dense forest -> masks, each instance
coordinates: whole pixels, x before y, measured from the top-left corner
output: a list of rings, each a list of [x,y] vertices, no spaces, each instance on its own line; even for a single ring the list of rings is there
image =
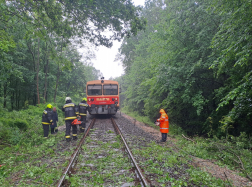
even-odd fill
[[[31,0],[23,1],[8,1],[0,0],[0,69],[1,73],[0,78],[1,83],[0,88],[1,107],[11,110],[17,110],[25,108],[29,105],[34,105],[47,102],[64,102],[63,97],[72,95],[78,98],[83,97],[86,81],[97,79],[103,74],[92,66],[91,59],[95,57],[94,52],[96,46],[103,45],[111,48],[113,40],[119,40],[125,36],[135,35],[139,29],[145,28],[145,19],[141,18],[138,13],[140,9],[134,6],[131,1],[115,1],[111,0],[107,1],[67,1],[69,0],[57,1],[52,0],[44,1],[35,1]],[[101,34],[107,29],[110,30],[111,36]],[[77,50],[81,48],[84,49],[83,55]]]
[[[167,111],[171,122],[177,124],[191,135],[199,135],[225,137],[229,135],[239,136],[241,132],[245,132],[248,138],[252,136],[252,60],[251,56],[252,48],[252,18],[252,3],[248,0],[215,0],[211,1],[203,0],[196,1],[188,0],[147,0],[142,14],[147,20],[147,27],[145,31],[141,31],[135,36],[124,39],[118,54],[116,60],[121,61],[125,69],[125,75],[116,79],[121,83],[123,92],[122,98],[124,108],[130,111],[136,112],[143,116],[148,116],[152,119],[156,118],[161,107]]]
[[[124,40],[115,60],[122,62],[125,69],[125,74],[117,79],[120,83],[123,91],[121,98],[124,110],[137,112],[141,115],[155,119],[160,108],[167,110],[171,122],[178,125],[190,134],[226,136],[229,134],[237,136],[244,131],[250,138],[252,131],[252,94],[251,87],[252,83],[251,46],[251,13],[252,3],[248,0],[239,1],[235,0],[208,1],[204,0],[197,1],[171,0],[147,0],[143,8],[133,6],[132,1],[67,1],[31,1],[1,1],[0,9],[1,14],[0,23],[0,72],[0,101],[1,107],[10,110],[20,110],[32,105],[49,102],[60,103],[64,102],[63,98],[70,95],[75,98],[83,97],[86,81],[100,78],[102,74],[92,66],[91,60],[95,57],[94,52],[95,46],[103,45],[111,48],[113,40]],[[110,36],[101,33],[108,30],[112,32]],[[78,51],[79,47],[85,49],[83,55]]]
[[[70,145],[65,141],[64,116],[60,109],[65,102],[65,97],[69,95],[76,104],[85,94],[86,81],[102,78],[102,73],[93,66],[92,61],[95,57],[95,50],[100,46],[112,47],[113,41],[123,41],[115,60],[123,65],[125,72],[122,76],[113,79],[118,81],[121,87],[120,102],[121,109],[115,117],[122,120],[125,128],[132,122],[132,138],[127,139],[133,143],[132,150],[145,175],[159,183],[155,186],[242,186],[243,183],[250,187],[248,180],[252,181],[251,145],[252,126],[252,0],[145,0],[145,6],[134,6],[132,0],[18,0],[10,1],[0,0],[0,169],[0,186],[55,186],[67,166],[75,146],[72,141]],[[115,155],[110,157],[109,153],[113,148],[117,152],[120,148],[111,143],[103,148],[110,150],[100,159],[95,147],[84,155],[82,160],[87,161],[86,156],[92,152],[90,158],[94,161],[98,160],[100,164],[87,167],[91,163],[83,165],[83,170],[87,171],[86,175],[96,181],[89,186],[101,186],[105,180],[111,180],[119,177],[115,172]],[[45,140],[41,123],[42,112],[50,102],[58,110],[58,134],[50,134]],[[160,107],[166,110],[170,120],[169,135],[166,143],[157,143],[155,138],[159,138],[159,127],[152,123],[159,117]],[[83,182],[73,175],[68,175],[71,186],[83,186]],[[105,169],[103,160],[113,159],[113,165],[105,165],[113,169],[112,174]],[[123,166],[124,160],[117,156],[118,161],[117,165]],[[138,131],[140,126],[146,130],[147,140],[142,130]],[[133,173],[131,168],[119,171]],[[234,175],[227,172],[227,168],[234,171]],[[83,144],[83,151],[89,150]],[[119,181],[121,186],[126,181]],[[202,169],[199,163],[204,163]],[[98,138],[99,144],[104,145]],[[215,170],[213,173],[206,169]],[[232,185],[232,181],[237,183]]]

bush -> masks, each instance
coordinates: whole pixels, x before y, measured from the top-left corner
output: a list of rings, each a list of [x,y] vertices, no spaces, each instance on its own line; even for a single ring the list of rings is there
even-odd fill
[[[43,134],[43,129],[41,124],[42,114],[48,103],[45,104],[40,104],[38,108],[38,106],[28,106],[28,108],[24,110],[16,111],[9,112],[0,108],[1,112],[0,125],[0,141],[13,145],[22,144],[26,144],[37,145],[43,142],[43,138],[41,138]],[[55,103],[50,103],[58,109],[59,121],[58,125],[59,124],[64,124],[63,120],[63,116],[64,114],[60,109]]]
[[[10,137],[11,132],[9,126],[8,126],[4,123],[0,121],[0,139],[4,141],[8,141],[8,140]]]
[[[10,138],[9,136],[9,142],[14,145],[18,144],[21,139],[22,139],[23,135],[22,131],[21,133],[20,130],[16,127],[10,129],[11,133],[9,134]]]
[[[32,134],[42,134],[41,131],[42,128],[36,128],[35,132],[33,132],[35,127],[35,126],[40,125],[42,114],[43,111],[46,106],[47,105],[43,105],[39,107],[33,106],[29,106],[27,110],[14,111],[10,112],[2,110],[0,121],[0,141],[2,141],[9,144],[15,145],[21,142],[26,141],[28,142],[33,140],[29,139],[23,137],[34,135]]]
[[[18,127],[20,130],[25,131],[26,131],[28,127],[28,123],[24,120],[20,119],[16,119],[14,122],[14,127]]]
[[[0,122],[2,122],[2,125],[7,128],[12,128],[10,127],[14,128],[17,127],[19,129],[23,131],[26,131],[28,127],[28,125],[27,121],[20,119],[15,119],[15,120],[8,118],[0,118]]]

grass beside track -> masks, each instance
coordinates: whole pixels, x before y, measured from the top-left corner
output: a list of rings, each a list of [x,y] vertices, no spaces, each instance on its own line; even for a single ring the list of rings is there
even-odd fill
[[[58,181],[62,174],[62,169],[66,167],[68,163],[66,159],[70,157],[72,153],[74,147],[72,147],[72,151],[59,152],[57,148],[57,144],[61,141],[64,136],[65,132],[59,132],[56,136],[51,136],[47,139],[42,139],[43,142],[39,145],[33,145],[29,144],[23,145],[17,145],[4,149],[5,152],[1,151],[1,164],[3,164],[0,171],[0,183],[4,186],[16,186],[14,185],[23,186],[34,186],[32,185],[41,186],[54,185]],[[63,159],[66,162],[62,162]]]
[[[189,137],[190,140],[184,138],[181,134],[187,135],[181,128],[171,123],[169,129],[169,136],[176,139],[178,141],[172,142],[173,146],[168,141],[164,147],[156,144],[157,143],[150,144],[150,148],[144,148],[140,150],[133,150],[134,154],[144,157],[150,161],[146,163],[142,163],[146,168],[148,172],[156,173],[155,177],[157,177],[159,182],[164,186],[168,184],[175,186],[186,186],[192,183],[201,186],[201,185],[212,186],[222,186],[229,185],[230,187],[232,181],[222,181],[201,170],[198,168],[194,168],[191,164],[192,156],[208,160],[212,160],[213,162],[221,167],[226,167],[237,172],[238,175],[251,179],[252,179],[252,151],[246,148],[246,143],[248,142],[248,138],[242,133],[240,137],[229,136],[228,140],[225,139],[227,138],[219,139],[215,137],[211,138],[205,138],[196,136],[194,137]],[[186,164],[190,166],[186,171],[189,173],[190,177],[186,177],[166,176],[162,176],[163,172],[166,167],[179,168]],[[151,120],[146,116],[141,116],[136,113],[121,110],[126,114],[134,118],[138,121],[142,122],[149,126],[159,130],[159,127],[155,126]],[[173,148],[174,144],[180,151],[174,151]],[[176,171],[175,174],[180,172]]]
[[[40,107],[34,106],[29,106],[29,108],[25,110],[8,112],[9,111],[1,110],[0,129],[0,185],[5,187],[14,186],[54,186],[60,178],[62,171],[68,164],[68,159],[71,155],[75,146],[70,146],[67,150],[59,149],[61,146],[60,144],[65,142],[65,132],[61,132],[59,131],[57,135],[51,135],[49,132],[49,138],[45,139],[43,136],[43,129],[41,123],[41,118],[43,110],[47,107],[41,103]],[[59,112],[59,122],[57,126],[64,125],[64,123],[61,112]]]

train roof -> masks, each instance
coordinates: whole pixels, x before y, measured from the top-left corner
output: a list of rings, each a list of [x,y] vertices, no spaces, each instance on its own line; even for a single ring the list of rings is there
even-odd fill
[[[118,82],[117,81],[107,80],[103,80],[105,82],[101,83],[102,80],[92,80],[94,81],[88,81],[87,84],[118,84]]]

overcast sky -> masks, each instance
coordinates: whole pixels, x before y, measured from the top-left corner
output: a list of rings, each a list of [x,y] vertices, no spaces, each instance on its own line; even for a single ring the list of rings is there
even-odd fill
[[[114,62],[115,57],[118,52],[119,47],[120,49],[121,42],[114,41],[113,43],[113,47],[111,48],[107,48],[103,46],[97,47],[98,51],[94,52],[96,53],[96,59],[92,60],[92,62],[95,68],[100,70],[102,72],[105,79],[109,79],[111,77],[115,78],[120,76],[124,73],[123,68],[120,62]],[[145,0],[132,0],[136,6],[139,5],[144,5]]]

